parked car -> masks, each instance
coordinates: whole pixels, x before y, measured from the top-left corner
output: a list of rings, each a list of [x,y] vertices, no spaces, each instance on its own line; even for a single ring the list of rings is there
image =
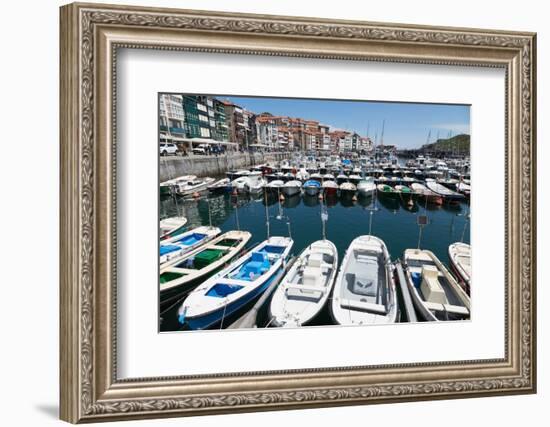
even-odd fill
[[[172,143],[161,143],[160,146],[160,154],[161,156],[172,155],[176,155],[176,154],[178,150],[176,145]]]
[[[193,154],[200,155],[206,155],[206,152],[204,148],[196,147],[194,148],[193,149]]]

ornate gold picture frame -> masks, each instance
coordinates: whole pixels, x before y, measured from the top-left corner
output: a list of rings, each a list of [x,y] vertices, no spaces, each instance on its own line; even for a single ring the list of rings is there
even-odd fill
[[[536,240],[535,124],[536,38],[534,33],[525,33],[332,20],[89,4],[73,4],[61,7],[61,30],[60,133],[61,137],[60,274],[60,347],[61,419],[74,423],[83,422],[303,408],[526,393],[536,392]],[[333,368],[123,380],[117,378],[116,289],[116,188],[116,61],[119,48],[150,49],[256,55],[461,66],[498,67],[505,71],[507,85],[503,93],[506,107],[505,216],[505,357],[500,359]]]

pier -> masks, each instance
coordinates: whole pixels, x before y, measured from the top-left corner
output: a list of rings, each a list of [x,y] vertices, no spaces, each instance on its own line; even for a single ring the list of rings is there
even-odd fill
[[[220,176],[231,170],[248,168],[271,161],[279,161],[289,157],[289,153],[285,152],[271,152],[261,153],[239,152],[219,155],[212,155],[168,156],[160,158],[159,173],[159,180],[162,182],[183,175],[195,175],[199,177],[212,176]]]

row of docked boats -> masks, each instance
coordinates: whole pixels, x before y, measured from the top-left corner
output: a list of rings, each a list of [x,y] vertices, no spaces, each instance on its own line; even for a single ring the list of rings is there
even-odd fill
[[[307,325],[318,315],[325,304],[329,301],[329,310],[334,323],[341,325],[359,325],[398,323],[400,311],[397,294],[395,267],[384,242],[374,235],[363,235],[353,240],[345,254],[338,272],[338,256],[335,246],[327,240],[317,241],[306,248],[275,290],[270,305],[271,322],[274,326],[289,327]],[[464,320],[470,318],[470,297],[455,278],[430,250],[406,249],[402,261],[406,271],[406,286],[420,319],[426,321]]]
[[[442,194],[447,198],[469,197],[470,189],[469,161],[447,160],[454,167],[449,167],[445,161],[425,159],[421,156],[413,162],[407,162],[407,166],[399,166],[396,158],[386,159],[377,159],[366,157],[351,160],[333,156],[317,159],[311,156],[299,156],[293,159],[259,165],[248,169],[229,171],[226,178],[218,180],[209,177],[199,178],[193,175],[186,175],[160,183],[160,196],[171,195],[186,197],[205,191],[216,193],[234,190],[238,193],[259,193],[265,188],[279,187],[287,195],[295,194],[299,182],[301,186],[307,182],[313,192],[315,191],[313,182],[317,181],[325,191],[332,192],[343,190],[348,193],[355,187],[357,192],[362,193],[361,187],[374,180],[374,184],[384,184],[394,187],[399,184],[411,188],[415,183],[434,188],[429,190]],[[445,188],[460,195],[446,194]]]
[[[360,325],[399,322],[399,307],[396,290],[395,264],[391,260],[386,245],[380,238],[370,235],[360,236],[352,241],[345,254],[339,269],[338,251],[333,243],[325,239],[314,242],[304,249],[287,272],[286,268],[294,242],[290,237],[269,237],[246,252],[245,248],[252,235],[246,231],[230,231],[223,234],[216,227],[199,227],[169,240],[169,244],[180,242],[177,254],[162,263],[160,273],[160,297],[161,313],[181,302],[182,295],[188,294],[178,310],[178,321],[191,329],[203,329],[223,325],[223,321],[260,295],[274,282],[279,280],[269,304],[270,325],[281,327],[300,326],[310,324],[327,304],[334,322],[341,325]],[[452,274],[433,253],[427,250],[406,249],[402,258],[408,290],[419,318],[427,321],[468,319],[470,314],[469,286],[470,282],[470,245],[455,243],[448,248]]]

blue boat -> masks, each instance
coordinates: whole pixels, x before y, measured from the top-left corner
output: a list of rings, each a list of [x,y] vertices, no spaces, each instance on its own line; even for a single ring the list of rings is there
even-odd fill
[[[306,181],[303,185],[304,190],[307,195],[313,196],[319,193],[319,192],[321,188],[321,184],[319,181],[312,179]]]
[[[201,226],[189,231],[166,240],[163,240],[159,248],[159,256],[160,266],[173,259],[181,256],[190,251],[195,249],[219,235],[222,231],[217,227]]]
[[[178,311],[178,321],[193,330],[204,329],[217,325],[263,293],[269,286],[281,270],[285,267],[293,242],[292,238],[275,236],[264,241],[226,268],[210,278],[189,294]]]

